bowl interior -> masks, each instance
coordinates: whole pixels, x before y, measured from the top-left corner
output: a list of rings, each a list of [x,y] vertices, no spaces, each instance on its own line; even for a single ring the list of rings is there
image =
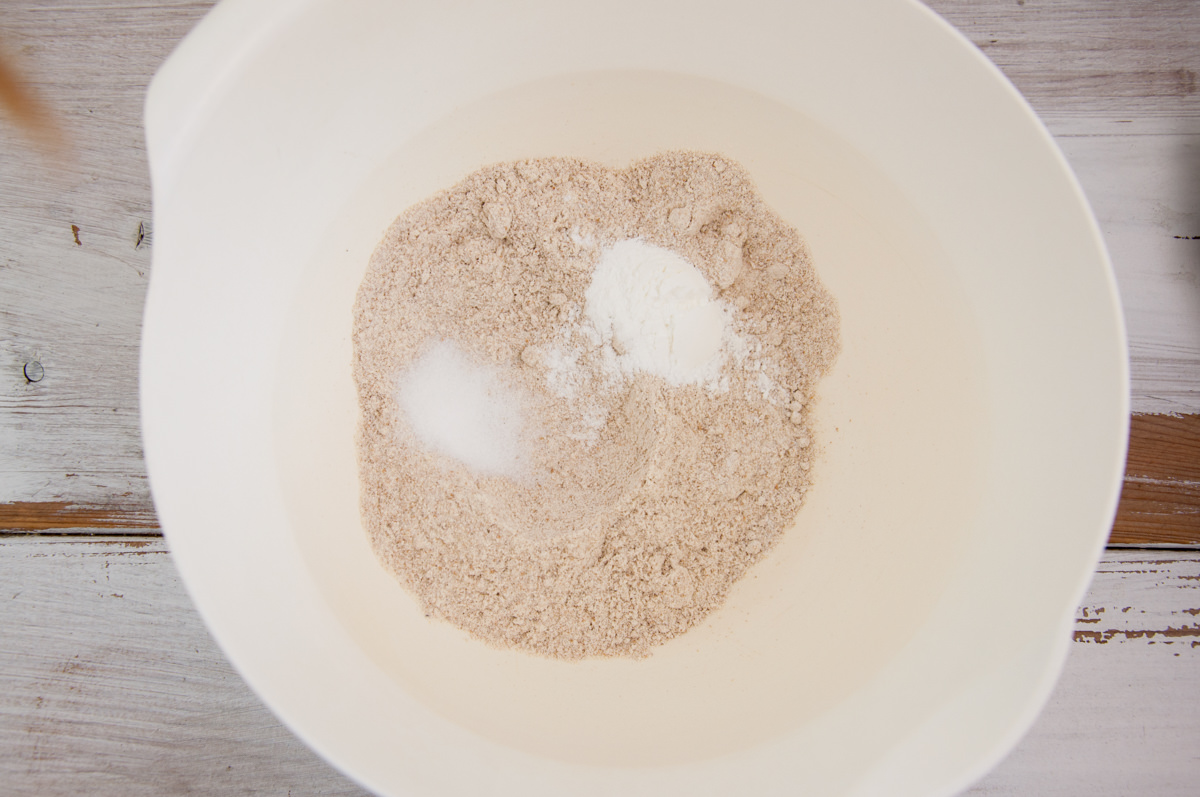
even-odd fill
[[[341,211],[308,266],[289,312],[276,392],[276,442],[288,515],[311,575],[349,632],[379,665],[446,715],[501,742],[568,760],[596,763],[649,764],[710,757],[754,744],[803,723],[838,701],[881,667],[923,622],[975,527],[989,430],[980,343],[953,270],[922,219],[877,169],[807,117],[754,94],[715,82],[662,73],[606,72],[556,77],[493,95],[450,114],[405,143]],[[395,214],[484,164],[547,153],[584,157],[620,166],[639,156],[681,147],[723,152],[746,164],[773,205],[809,237],[822,276],[840,301],[845,349],[815,408],[821,425],[819,479],[788,542],[738,587],[732,600],[703,626],[661,648],[647,661],[611,660],[567,664],[489,648],[423,615],[419,606],[377,562],[359,525],[354,433],[358,418],[347,320],[370,253]]]
[[[951,791],[1002,755],[1040,707],[1066,648],[1063,630],[1097,556],[1115,501],[1127,413],[1123,338],[1111,275],[1088,211],[1057,151],[1017,95],[977,53],[916,3],[877,0],[866,12],[831,3],[749,4],[735,25],[716,10],[671,3],[586,10],[549,4],[477,10],[468,22],[439,7],[416,11],[365,0],[353,3],[223,3],[185,43],[153,85],[147,112],[156,213],[156,255],[143,339],[143,418],[150,477],[160,515],[185,582],[219,642],[253,687],[303,738],[354,777],[384,793],[490,787],[499,793],[760,791],[905,794]],[[489,648],[427,618],[373,556],[358,520],[350,312],[369,254],[398,212],[481,166],[505,159],[574,155],[615,165],[675,147],[716,150],[745,164],[769,203],[809,239],[821,278],[841,303],[843,354],[819,390],[817,480],[791,533],[704,624],[640,661],[557,662]]]

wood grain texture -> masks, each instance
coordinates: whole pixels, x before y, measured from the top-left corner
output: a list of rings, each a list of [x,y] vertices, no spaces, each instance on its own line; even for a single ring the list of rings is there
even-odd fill
[[[1196,45],[1200,38],[1200,20],[1194,0],[922,0],[969,38],[1003,71],[1040,114],[1117,118],[1158,117],[1175,120],[1200,118],[1200,54]]]
[[[1163,544],[1200,545],[1200,415],[1171,416],[1159,415],[1135,415],[1131,420],[1130,439],[1123,490],[1110,542],[1117,544]]]
[[[164,1],[150,5],[132,2],[5,2],[0,18],[0,44],[61,124],[71,152],[66,160],[46,159],[0,115],[0,502],[38,502],[86,507],[119,506],[125,514],[142,518],[152,513],[140,442],[137,399],[138,344],[150,257],[145,238],[138,246],[138,230],[151,220],[149,181],[141,123],[145,87],[159,64],[212,3]],[[44,369],[43,379],[31,383],[24,373],[26,363],[37,361]]]
[[[1200,239],[1193,237],[1200,234],[1200,121],[1196,133],[1059,135],[1057,139],[1089,199],[1112,258],[1129,334],[1129,361],[1134,413],[1200,413]]]
[[[1092,589],[1077,611],[1074,641],[1085,644],[1142,643],[1172,647],[1172,657],[1180,658],[1185,650],[1197,652],[1188,655],[1200,657],[1200,552],[1109,551],[1098,566]],[[1193,665],[1200,664],[1200,658],[1192,658]],[[1200,700],[1200,691],[1194,696]]]
[[[1084,189],[1105,238],[1117,276],[1129,333],[1134,411],[1144,413],[1200,413],[1200,84],[1200,10],[1194,0],[1021,0],[926,0],[926,4],[965,34],[1007,75],[1050,129]]]
[[[309,752],[261,705],[224,660],[188,600],[160,538],[49,541],[10,537],[0,542],[0,793],[7,795],[133,797],[140,795],[360,795],[365,793]],[[1171,629],[1200,629],[1200,553],[1108,552],[1077,618],[1076,638],[1064,676],[1039,722],[1013,755],[968,793],[974,795],[1192,795],[1200,767],[1200,639],[1171,634]]]
[[[1004,762],[966,793],[972,797],[1182,797],[1196,794],[1200,771],[1200,553],[1108,552],[1104,556],[1089,592],[1076,617],[1075,640],[1062,677],[1037,723]]]
[[[307,750],[261,705],[220,654],[182,588],[161,539],[135,539],[100,543],[22,538],[0,539],[0,793],[8,797],[67,795],[296,795],[361,795],[365,793]]]
[[[1133,410],[1142,413],[1200,413],[1200,240],[1192,237],[1200,235],[1200,120],[1194,133],[1123,135],[1058,135],[1057,141],[1078,176],[1106,240],[1118,282],[1129,338]]]
[[[75,512],[100,512],[93,528],[119,531],[119,518],[137,519],[124,528],[139,533],[153,513],[144,468],[137,417],[137,350],[149,262],[150,200],[140,110],[149,77],[177,42],[211,5],[207,0],[59,0],[8,0],[0,17],[0,44],[62,123],[75,155],[66,163],[47,161],[0,120],[0,503],[23,505],[0,514],[11,530],[56,528],[52,515],[29,520],[35,505],[64,506]],[[1008,75],[1054,132],[1092,203],[1113,256],[1130,333],[1134,408],[1140,412],[1200,413],[1200,96],[1193,77],[1200,69],[1200,18],[1194,2],[1178,0],[929,0],[928,5],[955,25]],[[23,371],[31,361],[43,366],[43,379],[31,383]]]
[[[86,506],[70,505],[63,502],[23,502],[19,503],[0,504],[0,532],[55,532],[91,530],[118,531],[138,529],[158,531],[158,519],[152,510],[148,512],[137,507],[131,508],[119,505],[111,506]]]

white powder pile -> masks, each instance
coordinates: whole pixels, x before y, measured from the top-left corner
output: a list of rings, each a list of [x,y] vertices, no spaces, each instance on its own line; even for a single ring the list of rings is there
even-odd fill
[[[522,397],[517,391],[504,384],[497,370],[471,361],[463,351],[451,342],[442,341],[433,345],[397,379],[396,399],[415,437],[429,449],[454,458],[481,475],[521,476],[526,459],[523,426]]]
[[[640,371],[659,376],[674,385],[707,381],[719,375],[722,344],[728,328],[726,308],[712,298],[712,288],[701,272],[676,252],[636,239],[618,241],[603,251],[586,292],[586,316],[616,353],[620,367],[625,373]]]

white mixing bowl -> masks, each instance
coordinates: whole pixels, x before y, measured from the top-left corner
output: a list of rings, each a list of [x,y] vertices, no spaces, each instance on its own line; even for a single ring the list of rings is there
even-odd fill
[[[1078,187],[1049,136],[1004,77],[962,37],[914,0],[709,3],[636,0],[606,2],[398,3],[381,0],[224,0],[179,46],[154,81],[145,107],[155,206],[154,266],[145,316],[141,384],[144,441],[155,504],[183,580],[221,647],[257,693],[299,736],[351,777],[382,794],[947,795],[965,786],[1008,752],[1044,704],[1066,654],[1072,616],[1107,536],[1118,494],[1128,419],[1127,360],[1116,288],[1098,231]],[[399,211],[485,164],[522,157],[574,154],[614,165],[676,147],[718,151],[746,165],[768,201],[809,239],[820,276],[841,304],[844,350],[814,405],[823,457],[797,525],[703,625],[659,648],[649,659],[560,662],[489,648],[431,620],[373,557],[358,518],[354,438],[357,410],[351,374],[351,305],[370,252]]]

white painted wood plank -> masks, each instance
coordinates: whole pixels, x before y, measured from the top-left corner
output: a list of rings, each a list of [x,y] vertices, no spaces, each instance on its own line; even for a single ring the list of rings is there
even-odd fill
[[[221,655],[189,602],[160,538],[122,543],[86,543],[10,538],[0,540],[0,795],[88,795],[122,797],[174,795],[360,795],[365,793],[307,750],[259,703]]]
[[[966,794],[976,797],[1127,797],[1134,795],[1193,797],[1200,780],[1200,552],[1144,551],[1107,551],[1077,617],[1075,639],[1063,676],[1036,725],[1008,758]]]
[[[1194,0],[921,0],[972,40],[1007,75],[1041,115],[1064,119],[1078,117],[1081,121],[1108,120],[1122,124],[1137,123],[1139,127],[1178,132],[1178,120],[1200,118],[1200,54],[1196,45],[1200,38],[1200,20]]]
[[[0,543],[0,793],[16,795],[126,797],[141,795],[363,794],[304,748],[257,701],[222,658],[187,599],[161,539],[91,542],[9,537]],[[1077,618],[1077,635],[1064,676],[1036,727],[1005,762],[967,793],[980,796],[1064,795],[1192,797],[1200,772],[1200,552],[1108,552]]]
[[[1103,230],[1117,274],[1130,338],[1133,411],[1151,413],[1200,413],[1200,237],[1200,169],[1200,5],[1190,0],[924,0],[972,41],[1012,80],[1051,130],[1079,179]]]
[[[1200,120],[1195,121],[1197,134],[1097,135],[1059,135],[1057,141],[1077,175],[1102,229],[1116,272],[1130,341],[1133,411],[1148,413],[1200,413]],[[1200,31],[1196,49],[1200,54]]]
[[[137,415],[137,372],[141,317],[150,262],[149,247],[136,245],[139,226],[151,218],[149,182],[141,124],[145,86],[158,65],[212,3],[163,0],[150,6],[139,2],[5,2],[0,17],[0,45],[55,112],[74,150],[64,163],[48,161],[19,136],[0,113],[0,501],[32,501],[91,506],[149,504]],[[28,361],[40,361],[45,373],[41,382],[28,383],[22,369]]]

